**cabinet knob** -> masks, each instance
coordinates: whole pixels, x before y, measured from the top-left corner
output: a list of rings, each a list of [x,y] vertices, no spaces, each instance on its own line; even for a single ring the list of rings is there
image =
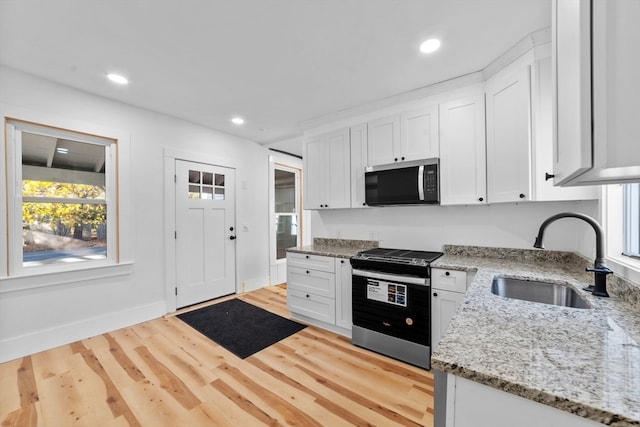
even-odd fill
[[[366,203],[364,202],[361,204],[364,206],[366,206]]]
[[[308,259],[309,259],[309,255],[306,255],[305,258]]]
[[[344,260],[341,260],[341,264],[344,264]]]
[[[394,162],[395,160],[397,163],[398,159],[399,158],[394,158]]]
[[[483,196],[482,198],[481,196],[478,200],[481,202],[484,200]]]
[[[307,274],[311,273],[307,270],[306,273]]]
[[[330,206],[327,204],[325,204],[325,207],[327,208]]]
[[[449,270],[448,272],[447,270],[445,273],[446,276],[449,276],[450,274]]]
[[[434,297],[437,297],[438,295],[435,291],[433,294]]]
[[[523,193],[519,194],[519,196],[521,199],[525,198],[525,194],[521,194]]]
[[[306,298],[309,298],[311,296],[308,294],[306,294]]]
[[[547,180],[554,178],[555,176],[554,174],[550,174],[547,172],[545,172],[545,181],[549,181]]]
[[[400,158],[402,159],[400,160],[403,160],[404,162],[405,158],[404,156]]]

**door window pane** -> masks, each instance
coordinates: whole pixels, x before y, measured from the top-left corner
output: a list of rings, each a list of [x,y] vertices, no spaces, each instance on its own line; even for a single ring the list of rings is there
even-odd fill
[[[278,169],[274,169],[274,209],[276,224],[276,259],[281,259],[286,258],[286,249],[297,246],[298,244],[298,218],[296,200],[297,193],[296,178],[295,172]]]

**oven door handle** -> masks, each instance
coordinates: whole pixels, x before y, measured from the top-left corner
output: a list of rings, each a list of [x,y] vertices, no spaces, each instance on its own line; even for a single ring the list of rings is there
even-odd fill
[[[419,277],[402,275],[394,274],[388,274],[364,270],[356,269],[352,269],[352,276],[358,276],[375,279],[398,282],[408,284],[412,284],[425,286],[429,286],[429,279]]]

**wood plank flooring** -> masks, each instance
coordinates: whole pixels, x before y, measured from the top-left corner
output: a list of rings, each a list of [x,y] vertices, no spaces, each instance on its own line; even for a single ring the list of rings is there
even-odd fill
[[[198,333],[176,317],[172,315],[8,362],[0,364],[0,418],[2,426],[103,426],[107,427],[148,426],[433,426],[433,378],[431,373],[351,345],[348,339],[322,329],[309,327],[243,360]],[[286,307],[286,287],[276,286],[238,295],[240,299],[286,317],[290,317]]]

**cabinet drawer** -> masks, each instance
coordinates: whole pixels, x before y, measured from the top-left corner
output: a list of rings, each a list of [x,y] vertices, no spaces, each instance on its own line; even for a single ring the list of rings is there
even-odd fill
[[[287,253],[287,265],[293,267],[297,267],[312,270],[316,270],[328,272],[335,272],[335,258],[331,257],[307,254],[295,253]]]
[[[330,298],[324,297],[309,293],[302,292],[288,287],[287,290],[287,307],[291,313],[296,313],[331,324],[335,324],[335,300]]]
[[[433,289],[438,289],[465,293],[467,288],[467,273],[463,271],[440,269],[436,269],[432,269],[431,285]]]
[[[335,298],[335,274],[326,272],[296,267],[288,267],[287,272],[287,290],[293,289],[302,292],[331,298]]]

